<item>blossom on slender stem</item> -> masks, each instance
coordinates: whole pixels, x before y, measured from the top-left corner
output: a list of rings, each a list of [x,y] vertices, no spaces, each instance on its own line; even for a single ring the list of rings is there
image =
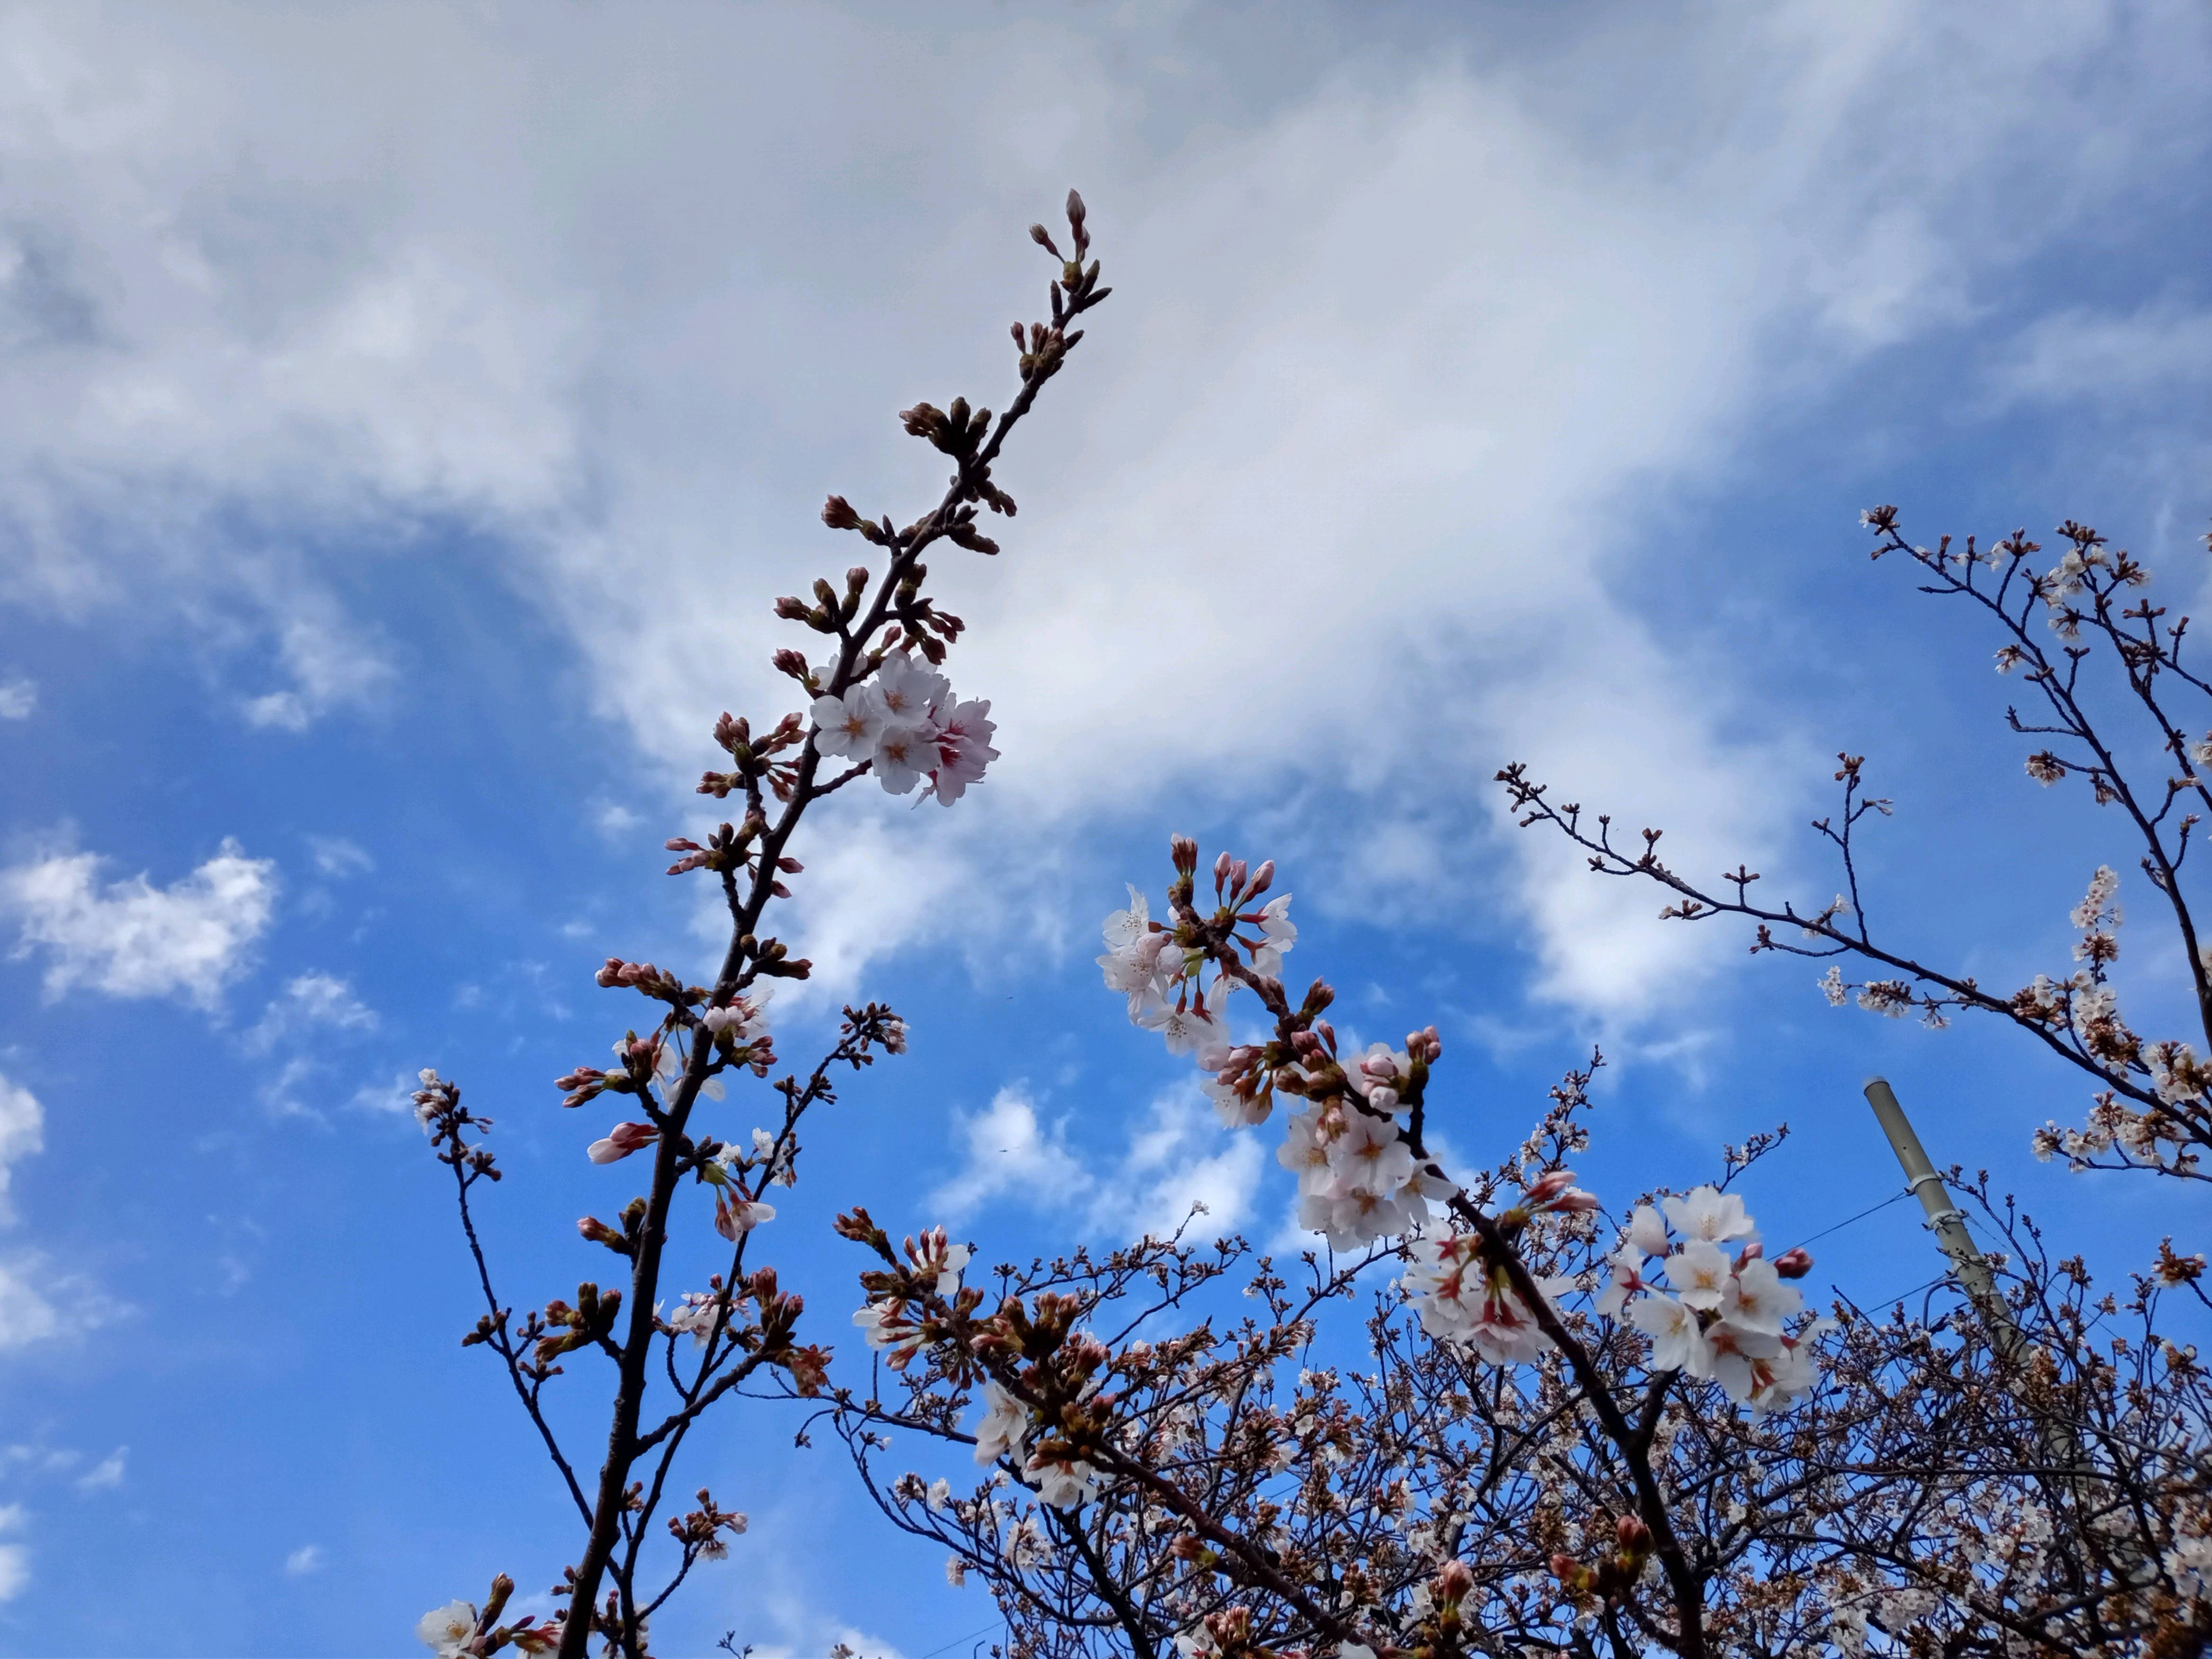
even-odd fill
[[[853,1324],[860,1328],[869,1346],[886,1352],[887,1362],[896,1370],[902,1370],[921,1346],[924,1336],[919,1322],[902,1298],[892,1297],[867,1304],[853,1314]]]
[[[983,1415],[975,1430],[975,1462],[987,1466],[1018,1451],[1027,1433],[1030,1420],[1027,1407],[995,1380],[987,1379],[982,1386]]]

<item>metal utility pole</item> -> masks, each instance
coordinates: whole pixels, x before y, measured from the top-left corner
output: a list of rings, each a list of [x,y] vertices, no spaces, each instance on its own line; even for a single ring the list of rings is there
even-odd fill
[[[1863,1090],[1904,1171],[1908,1186],[1918,1199],[1939,1246],[1984,1323],[1996,1351],[2008,1362],[2015,1358],[2020,1343],[2018,1332],[1988,1266],[1972,1240],[1963,1212],[1955,1206],[1887,1079],[1878,1076],[1869,1079]]]
[[[1982,1322],[1996,1354],[2008,1366],[2022,1360],[2023,1340],[1987,1263],[1974,1244],[1961,1211],[1955,1206],[1887,1081],[1878,1076],[1868,1079],[1863,1090],[1899,1162],[1910,1188],[1918,1198],[1937,1243]],[[2037,1437],[2063,1488],[2071,1490],[2083,1516],[2096,1514],[2099,1492],[2072,1426],[2031,1407]],[[2129,1582],[2148,1583],[2157,1567],[2117,1536],[2106,1541]]]

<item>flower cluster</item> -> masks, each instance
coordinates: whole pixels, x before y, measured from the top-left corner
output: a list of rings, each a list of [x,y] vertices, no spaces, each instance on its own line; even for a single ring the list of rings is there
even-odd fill
[[[1449,1231],[1412,1239],[1406,1247],[1409,1262],[1400,1287],[1414,1307],[1425,1331],[1432,1338],[1471,1348],[1485,1361],[1499,1366],[1532,1362],[1553,1345],[1497,1250],[1478,1234]],[[1499,1218],[1504,1234],[1516,1235],[1535,1217],[1542,1214],[1588,1215],[1599,1208],[1599,1200],[1575,1186],[1571,1171],[1553,1168],[1528,1186],[1520,1202]],[[1553,1275],[1534,1280],[1535,1291],[1548,1310],[1556,1312],[1556,1300],[1577,1284],[1573,1275]]]
[[[1411,1241],[1407,1248],[1411,1261],[1400,1285],[1418,1312],[1424,1330],[1431,1337],[1470,1347],[1486,1362],[1500,1366],[1533,1362],[1552,1346],[1528,1305],[1512,1290],[1505,1267],[1487,1259],[1476,1236],[1448,1232]],[[1537,1287],[1548,1304],[1573,1286],[1571,1276],[1547,1278]]]
[[[841,696],[820,696],[811,707],[817,744],[822,753],[865,763],[887,792],[903,795],[926,777],[925,793],[950,806],[1000,754],[988,742],[995,732],[988,700],[958,701],[945,678],[900,649],[884,657],[873,676],[848,688]]]
[[[1412,1105],[1407,1091],[1442,1052],[1435,1029],[1410,1035],[1400,1051],[1377,1042],[1358,1057],[1341,1057],[1333,1026],[1317,1020],[1274,1042],[1236,1044],[1228,1040],[1224,1006],[1238,984],[1250,982],[1279,1000],[1281,962],[1297,938],[1285,893],[1261,902],[1274,878],[1272,860],[1254,869],[1224,852],[1214,863],[1215,909],[1201,918],[1190,902],[1198,855],[1194,843],[1178,836],[1173,846],[1179,880],[1171,892],[1172,922],[1152,920],[1146,896],[1132,884],[1129,907],[1107,917],[1103,935],[1108,951],[1097,958],[1108,988],[1126,996],[1131,1022],[1160,1033],[1171,1054],[1190,1055],[1206,1077],[1202,1087],[1224,1124],[1254,1127],[1270,1117],[1277,1092],[1304,1098],[1305,1106],[1288,1118],[1277,1159],[1299,1177],[1299,1224],[1325,1235],[1335,1249],[1348,1249],[1417,1228],[1429,1218],[1428,1200],[1455,1191],[1433,1165],[1416,1157],[1397,1121]]]
[[[1338,1062],[1334,1030],[1325,1021],[1292,1042],[1308,1063],[1282,1067],[1274,1079],[1278,1089],[1288,1085],[1309,1095],[1305,1107],[1288,1117],[1277,1161],[1298,1174],[1300,1226],[1325,1235],[1334,1249],[1347,1249],[1419,1229],[1430,1219],[1429,1199],[1448,1199],[1456,1189],[1431,1163],[1417,1158],[1401,1132],[1399,1118],[1407,1109],[1399,1085],[1410,1075],[1417,1058],[1425,1066],[1441,1054],[1441,1043],[1432,1030],[1408,1035],[1407,1048],[1393,1051],[1379,1042],[1349,1063]],[[1342,1085],[1333,1091],[1327,1085],[1340,1077]]]
[[[1638,1206],[1611,1257],[1612,1280],[1595,1301],[1597,1313],[1626,1321],[1651,1340],[1653,1369],[1681,1371],[1717,1382],[1732,1400],[1763,1412],[1780,1407],[1811,1388],[1814,1379],[1812,1341],[1827,1325],[1820,1320],[1789,1325],[1803,1310],[1803,1297],[1789,1280],[1804,1276],[1812,1261],[1801,1249],[1767,1260],[1740,1196],[1703,1185],[1685,1196],[1663,1198],[1664,1218],[1650,1206]],[[1659,1270],[1672,1294],[1659,1289],[1647,1273],[1652,1257],[1662,1258]]]

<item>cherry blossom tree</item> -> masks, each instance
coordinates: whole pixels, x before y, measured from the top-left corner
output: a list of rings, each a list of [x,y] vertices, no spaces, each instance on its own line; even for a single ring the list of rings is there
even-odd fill
[[[425,1614],[418,1635],[442,1659],[502,1650],[646,1656],[654,1613],[747,1523],[702,1489],[688,1510],[671,1495],[684,1445],[709,1411],[767,1394],[840,1437],[889,1523],[942,1551],[949,1579],[987,1589],[1007,1622],[1002,1659],[1453,1659],[1462,1654],[2196,1654],[2212,1643],[2212,1393],[2172,1309],[2206,1310],[2203,1256],[2166,1248],[2115,1292],[2065,1259],[1983,1177],[1958,1178],[1993,1245],[1984,1291],[1940,1283],[1913,1304],[1808,1306],[1803,1249],[1771,1249],[1737,1184],[1786,1129],[1721,1151],[1705,1181],[1606,1199],[1577,1185],[1599,1055],[1565,1076],[1521,1139],[1480,1169],[1447,1168],[1434,1132],[1466,1114],[1435,1025],[1355,1052],[1331,1024],[1329,982],[1285,977],[1300,936],[1276,867],[1173,838],[1164,886],[1104,918],[1099,969],[1133,1024],[1188,1061],[1224,1134],[1269,1134],[1313,1242],[1291,1262],[1201,1228],[992,1267],[930,1217],[842,1212],[833,1226],[861,1253],[853,1341],[836,1360],[759,1253],[795,1176],[808,1114],[907,1037],[889,1007],[854,1006],[812,1070],[781,1075],[769,1013],[775,983],[810,971],[769,927],[800,870],[797,830],[817,801],[862,780],[952,806],[997,758],[988,702],[957,696],[944,668],[964,627],[927,599],[922,553],[937,542],[991,554],[979,514],[1015,511],[993,475],[1006,437],[1083,337],[1075,321],[1104,299],[1080,198],[1069,196],[1066,236],[1030,233],[1057,264],[1048,320],[1015,328],[1020,386],[1006,413],[918,404],[902,421],[955,464],[941,501],[903,529],[831,496],[822,517],[883,555],[774,608],[827,650],[775,653],[805,707],[760,725],[725,714],[701,793],[738,805],[706,841],[671,840],[672,874],[709,872],[726,901],[731,940],[712,982],[611,958],[598,983],[648,1001],[646,1026],[559,1079],[563,1107],[599,1113],[576,1150],[611,1173],[649,1158],[648,1190],[577,1231],[621,1261],[614,1278],[519,1315],[498,1296],[474,1217],[499,1170],[457,1085],[425,1072],[416,1104],[453,1189],[486,1310],[464,1340],[496,1357],[574,1507],[580,1540],[550,1620],[504,1620],[513,1580]],[[1744,868],[1707,893],[1657,860],[1656,832],[1626,851],[1515,767],[1500,775],[1525,820],[1576,840],[1597,872],[1669,886],[1668,921],[1745,916],[1759,949],[1860,957],[1896,977],[1823,982],[1829,998],[1940,1021],[1961,1006],[2006,1018],[2101,1087],[2089,1127],[2038,1142],[2070,1158],[2194,1176],[2212,1132],[2211,1080],[2187,1042],[2145,1042],[2120,1018],[2106,974],[2117,950],[2117,879],[2101,865],[2080,910],[2079,969],[2002,997],[1878,945],[1863,924],[1851,836],[1873,801],[1847,756],[1843,817],[1819,826],[1842,854],[1847,892],[1832,906],[1759,908]],[[1881,544],[1997,617],[2062,741],[2028,762],[2046,781],[2079,775],[2125,813],[2179,928],[2212,1050],[2212,996],[2181,886],[2201,744],[2165,714],[2169,686],[2205,690],[2148,601],[2116,609],[2141,568],[2080,526],[2049,572],[2019,535],[1990,556],[1911,548],[1887,507],[1869,515]],[[2110,644],[2178,770],[2163,787],[2132,782],[2087,715],[2083,639]],[[605,1365],[613,1401],[597,1471],[563,1446],[544,1403],[571,1367]],[[716,1238],[724,1266],[696,1288],[672,1265]],[[762,1128],[728,1103],[726,1083],[773,1103]],[[2035,605],[2057,626],[2055,657],[2027,629]]]
[[[988,1583],[1013,1632],[1013,1655],[1442,1656],[1466,1653],[2195,1653],[2212,1635],[2205,1591],[2208,1387],[2193,1351],[2158,1334],[2161,1299],[2178,1289],[2202,1302],[2202,1258],[2166,1252],[2122,1301],[2097,1294],[2082,1263],[2050,1261],[2033,1227],[1978,1182],[1966,1188],[2008,1248],[1992,1261],[1996,1307],[1939,1292],[1918,1309],[1806,1308],[1802,1248],[1770,1255],[1733,1184],[1782,1133],[1728,1151],[1712,1182],[1635,1200],[1611,1224],[1569,1168],[1589,1142],[1589,1066],[1568,1074],[1529,1136],[1494,1168],[1455,1180],[1428,1148],[1427,1125],[1452,1107],[1434,1027],[1355,1055],[1339,1048],[1324,980],[1292,999],[1279,975],[1295,934],[1270,867],[1218,857],[1201,906],[1195,845],[1178,837],[1163,918],[1138,897],[1105,921],[1103,971],[1134,1020],[1194,1060],[1227,1133],[1283,1119],[1278,1159],[1299,1176],[1301,1222],[1321,1237],[1288,1271],[1237,1240],[1150,1239],[1098,1259],[1081,1250],[973,1282],[969,1250],[933,1231],[901,1246],[862,1211],[838,1225],[873,1255],[856,1322],[880,1357],[872,1388],[836,1388],[824,1407],[889,1519],[946,1549],[951,1578]],[[983,1475],[963,1489],[886,1465],[894,1430],[971,1446]],[[1213,1291],[1235,1280],[1257,1310],[1226,1317]],[[1258,1004],[1253,1039],[1232,1040],[1237,1001]]]

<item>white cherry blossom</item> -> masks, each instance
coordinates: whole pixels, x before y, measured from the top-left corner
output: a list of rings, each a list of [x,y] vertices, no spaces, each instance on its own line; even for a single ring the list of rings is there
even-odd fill
[[[418,1622],[416,1636],[441,1659],[460,1659],[474,1637],[478,1614],[475,1605],[457,1600],[425,1613]]]
[[[981,1392],[984,1413],[976,1428],[975,1462],[985,1467],[1018,1450],[1030,1426],[1027,1407],[995,1380],[986,1380]]]
[[[1648,1205],[1641,1205],[1634,1211],[1625,1233],[1625,1240],[1646,1256],[1662,1256],[1668,1252],[1669,1233],[1658,1212]]]
[[[1681,1302],[1672,1297],[1656,1295],[1638,1299],[1628,1309],[1628,1322],[1651,1340],[1653,1370],[1687,1371],[1692,1376],[1709,1374],[1711,1353],[1695,1314]]]
[[[1666,1196],[1662,1200],[1666,1218],[1675,1231],[1687,1238],[1716,1243],[1751,1235],[1753,1227],[1739,1194],[1723,1194],[1710,1185],[1698,1187],[1685,1196]]]
[[[817,747],[825,755],[857,759],[869,758],[889,718],[882,699],[874,685],[864,684],[850,687],[841,697],[822,696],[816,699],[809,711],[817,730]]]
[[[1795,1286],[1782,1280],[1773,1262],[1759,1257],[1741,1266],[1725,1286],[1719,1311],[1730,1325],[1780,1336],[1785,1319],[1802,1310],[1803,1297]]]
[[[926,726],[887,725],[879,732],[871,757],[875,775],[887,792],[897,794],[908,793],[935,763],[934,733]]]
[[[1710,1311],[1719,1310],[1733,1273],[1728,1256],[1716,1244],[1694,1237],[1665,1261],[1664,1269],[1668,1283],[1688,1307]]]

